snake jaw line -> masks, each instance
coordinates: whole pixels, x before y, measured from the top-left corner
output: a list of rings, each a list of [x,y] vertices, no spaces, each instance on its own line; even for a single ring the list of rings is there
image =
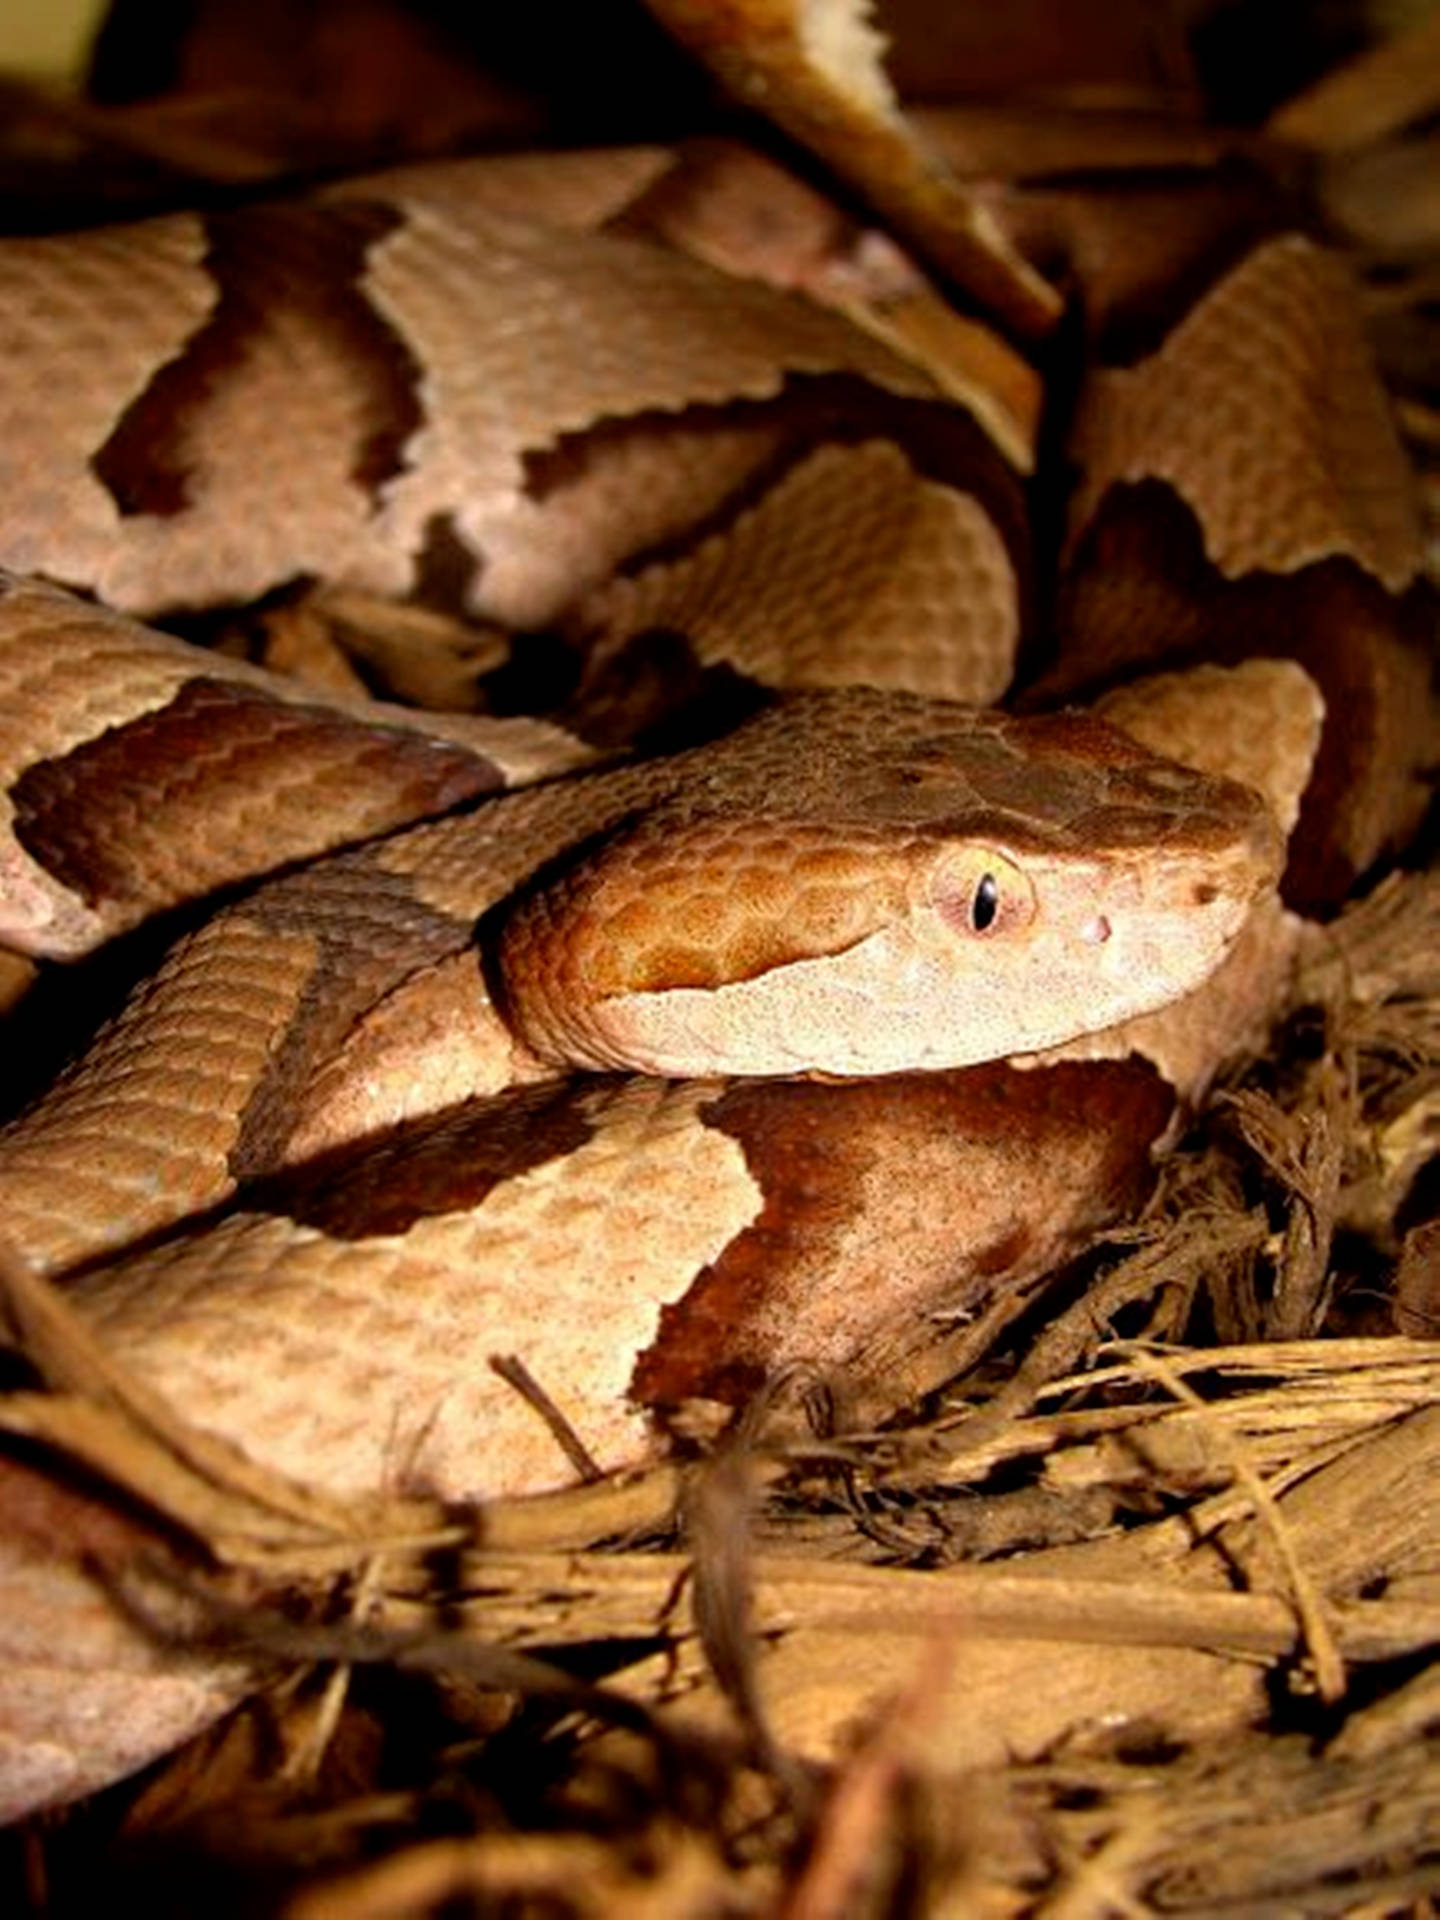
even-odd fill
[[[769,719],[741,730],[697,768],[696,801],[679,814],[668,797],[623,819],[615,836],[591,839],[506,912],[495,965],[507,1016],[526,1045],[553,1066],[677,1075],[822,1072],[850,1076],[967,1066],[1056,1045],[1156,1009],[1199,985],[1221,961],[1256,895],[1278,876],[1281,840],[1261,798],[1247,787],[1161,758],[1109,726],[1074,712],[1008,722],[875,695],[854,705],[852,734],[837,733],[832,705],[821,700],[789,708],[789,753],[775,756]]]
[[[796,961],[747,981],[615,996],[590,1008],[584,1042],[589,1063],[681,1077],[709,1074],[765,1075],[810,1070],[846,1077],[962,1067],[1043,1049],[1157,1009],[1202,985],[1224,958],[1273,873],[1243,840],[1229,857],[1204,854],[1177,861],[1154,887],[1134,867],[1116,874],[1091,861],[1055,869],[1036,890],[1036,919],[1011,937],[957,930],[949,917],[932,909],[889,925],[838,954]],[[1197,907],[1197,888],[1210,896]]]

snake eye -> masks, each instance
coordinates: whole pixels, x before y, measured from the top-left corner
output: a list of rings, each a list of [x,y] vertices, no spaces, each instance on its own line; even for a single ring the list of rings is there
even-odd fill
[[[994,938],[1018,932],[1032,921],[1036,908],[1033,886],[1020,866],[993,845],[952,846],[930,872],[927,884],[928,899],[953,934]]]

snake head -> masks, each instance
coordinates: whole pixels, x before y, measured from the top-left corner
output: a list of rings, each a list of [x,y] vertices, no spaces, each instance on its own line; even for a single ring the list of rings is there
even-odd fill
[[[1162,1006],[1199,986],[1223,959],[1258,896],[1277,882],[1283,839],[1258,793],[1156,756],[1104,723],[1076,713],[1022,718],[960,711],[894,695],[816,696],[787,704],[785,733],[764,717],[693,763],[686,792],[664,796],[556,869],[511,912],[498,946],[499,995],[528,1045],[554,1063],[675,1075],[825,1072],[843,1076],[962,1066],[1059,1044]],[[832,721],[841,706],[869,725],[838,739]]]

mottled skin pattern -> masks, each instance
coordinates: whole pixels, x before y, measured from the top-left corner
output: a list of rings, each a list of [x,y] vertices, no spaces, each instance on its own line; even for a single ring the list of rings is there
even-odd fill
[[[0,243],[0,304],[8,345],[0,380],[0,563],[82,588],[131,613],[244,602],[308,574],[392,594],[418,584],[437,519],[472,569],[471,610],[504,621],[551,617],[528,569],[554,574],[542,541],[517,554],[535,508],[527,466],[603,422],[665,422],[684,410],[774,402],[790,381],[846,373],[870,382],[878,394],[935,398],[928,377],[835,314],[636,240],[552,226],[489,210],[483,160],[338,183],[303,202],[152,221],[95,234]],[[583,514],[566,538],[568,592],[603,578],[624,555],[626,534],[650,545],[709,509],[680,488],[669,515],[630,527]],[[645,496],[667,498],[663,462]],[[493,549],[506,557],[494,575],[483,564]]]
[[[966,1033],[977,965],[1034,952],[1053,884],[1071,974],[1093,975],[1097,913],[1123,946],[1127,916],[1159,913],[1192,978],[1208,970],[1277,864],[1279,843],[1258,795],[1162,760],[1079,716],[1020,722],[897,695],[803,695],[713,748],[523,792],[269,883],[182,942],[85,1059],[0,1144],[4,1231],[37,1265],[76,1273],[67,1292],[114,1363],[264,1464],[349,1496],[399,1490],[465,1499],[554,1485],[573,1471],[549,1426],[490,1362],[518,1355],[600,1466],[632,1462],[654,1444],[654,1417],[697,1396],[738,1402],[781,1364],[842,1368],[854,1391],[879,1390],[923,1336],[926,1312],[969,1313],[1040,1278],[1087,1232],[1138,1198],[1173,1095],[1140,1061],[1023,1072],[1005,1065],[839,1082],[561,1078],[516,1040],[484,992],[486,958],[504,1011],[533,998],[537,929],[552,957],[567,914],[587,922],[579,973],[607,989],[724,993],[849,958],[855,929],[912,906],[911,867],[965,884],[920,890],[947,945],[956,1003],[908,1021],[875,999],[863,1029],[931,1052],[951,1019],[964,1052],[1008,1035]],[[114,1616],[68,1553],[99,1552],[118,1568],[153,1545],[25,1465],[0,1462],[9,1536],[0,1569],[0,1809],[13,1814],[90,1790],[200,1728],[253,1682],[246,1670],[173,1664]],[[637,885],[652,857],[711,830],[742,864],[757,929],[685,859],[672,912],[690,942],[660,939]],[[1025,882],[1035,913],[974,923],[978,887],[995,871]],[[1164,882],[1156,898],[1114,896],[1101,882],[1133,865]],[[327,1154],[305,1138],[308,1087],[321,1089]],[[400,1048],[404,1083],[375,1076],[375,1052]],[[241,1205],[218,1224],[184,1224],[235,1193]],[[797,868],[810,904],[776,912]],[[358,1132],[377,1136],[368,1149],[333,1150]],[[666,987],[667,950],[688,986]],[[66,1621],[58,1660],[47,1628]]]
[[[880,1379],[872,1343],[896,1344],[919,1296],[934,1310],[975,1310],[994,1290],[1042,1273],[1082,1229],[1140,1195],[1145,1173],[1129,1142],[1159,1133],[1172,1103],[1158,1076],[1137,1061],[1098,1082],[1083,1066],[1037,1075],[1008,1069],[884,1077],[850,1086],[763,1081],[669,1083],[645,1078],[554,1083],[460,1106],[340,1165],[329,1180],[305,1175],[258,1189],[253,1203],[212,1231],[192,1233],[79,1281],[71,1294],[113,1354],[266,1463],[345,1495],[385,1487],[462,1498],[526,1491],[571,1477],[566,1458],[534,1409],[490,1367],[492,1355],[518,1353],[603,1468],[620,1467],[649,1449],[650,1413],[698,1396],[740,1401],[778,1366],[821,1359],[848,1368],[856,1385]],[[1025,1159],[1040,1206],[1016,1207],[1015,1160]],[[894,1178],[903,1158],[916,1184]]]
[[[903,696],[858,691],[794,696],[713,746],[516,795],[279,880],[217,916],[177,949],[91,1051],[0,1143],[5,1230],[26,1256],[51,1270],[162,1227],[283,1163],[312,1087],[365,1021],[478,937],[476,961],[446,979],[466,1017],[490,1002],[469,1086],[445,1080],[447,1097],[495,1091],[513,1075],[516,1041],[539,1068],[596,1067],[666,1073],[885,1072],[966,1065],[1106,1026],[1173,998],[1211,973],[1280,863],[1280,839],[1258,795],[1151,755],[1117,732],[1077,714],[1018,719]],[[370,1106],[327,1135],[328,1146],[404,1117]],[[431,1027],[436,1072],[452,1057],[445,1024]],[[423,1087],[432,1060],[415,1044],[409,1076]]]
[[[1070,551],[1057,611],[1057,660],[1036,695],[1046,703],[1155,665],[1240,660],[1257,649],[1298,659],[1323,692],[1329,716],[1286,875],[1286,898],[1307,911],[1330,911],[1384,852],[1408,839],[1428,804],[1437,720],[1432,681],[1434,606],[1418,581],[1425,553],[1418,501],[1383,388],[1370,359],[1361,305],[1340,262],[1308,240],[1288,234],[1258,247],[1194,306],[1156,352],[1132,367],[1098,372],[1087,382],[1071,449],[1082,476],[1071,503]]]
[[[0,940],[23,951],[69,960],[159,911],[489,793],[584,763],[585,750],[557,729],[534,721],[419,715],[367,701],[321,700],[283,677],[193,647],[36,582],[0,572]]]
[[[1335,555],[1349,555],[1393,593],[1412,582],[1424,558],[1421,529],[1404,456],[1375,370],[1346,271],[1336,258],[1299,235],[1284,235],[1261,245],[1175,328],[1160,351],[1136,368],[1106,372],[1091,381],[1075,433],[1075,451],[1086,472],[1073,502],[1074,525],[1086,524],[1106,486],[1162,479],[1190,504],[1201,524],[1207,557],[1227,580],[1260,570],[1287,575]],[[1263,436],[1245,430],[1258,416],[1267,424]]]
[[[429,586],[446,561],[473,613],[603,635],[604,673],[688,647],[694,672],[821,683],[865,660],[887,689],[802,695],[693,753],[484,799],[509,780],[448,728],[417,741],[305,701],[26,582],[10,603],[85,669],[32,689],[33,716],[4,731],[6,937],[66,955],[174,900],[173,840],[242,840],[261,776],[287,826],[250,823],[286,870],[326,844],[349,848],[236,897],[177,945],[86,1055],[0,1141],[0,1231],[68,1296],[122,1366],[267,1464],[352,1494],[399,1488],[458,1500],[564,1482],[573,1470],[546,1423],[488,1361],[518,1355],[603,1467],[642,1457],[664,1413],[696,1395],[739,1402],[779,1364],[816,1365],[865,1387],[920,1339],[927,1312],[967,1313],[1044,1275],[1088,1229],[1136,1199],[1173,1093],[1137,1059],[1020,1069],[1004,1059],[1165,1007],[1213,975],[1280,867],[1280,835],[1254,792],[1154,756],[1092,719],[976,713],[1007,684],[1025,616],[1019,489],[925,376],[840,320],[617,237],[532,227],[458,166],[337,185],[292,206],[0,246],[0,303],[12,346],[0,371],[0,559],[140,611],[244,600],[322,571],[378,592]],[[0,1620],[0,1806],[15,1811],[84,1790],[201,1724],[244,1677],[159,1671],[151,1647],[96,1614],[70,1549],[123,1566],[132,1541],[18,1465],[0,1484],[12,1528]],[[1204,458],[1133,448],[1169,416],[1152,380],[1134,419],[1122,382],[1098,399],[1087,501],[1120,477],[1205,482],[1195,514],[1253,558]],[[84,1615],[76,1679],[45,1643],[52,1614]],[[123,1719],[133,1738],[91,1744],[73,1703]],[[1305,383],[1283,357],[1274,386],[1293,426]],[[181,773],[153,815],[140,776],[165,763]],[[574,747],[531,733],[526,774]],[[380,768],[386,799],[350,796],[356,766]],[[898,563],[876,569],[868,532],[883,522]],[[1312,331],[1336,368],[1354,363],[1327,323]],[[1347,401],[1345,448],[1377,443]],[[198,870],[201,893],[239,876],[224,860]],[[676,557],[683,520],[704,522],[705,543]],[[216,784],[186,785],[198,740]]]

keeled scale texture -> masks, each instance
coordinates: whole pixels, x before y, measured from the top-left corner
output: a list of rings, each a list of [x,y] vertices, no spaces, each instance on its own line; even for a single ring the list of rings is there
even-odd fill
[[[526,720],[415,716],[367,702],[324,701],[284,678],[182,643],[39,583],[0,575],[0,937],[24,950],[70,959],[154,913],[234,882],[451,808],[465,799],[572,765],[583,752],[559,730]]]
[[[205,1424],[283,1470],[344,1492],[388,1485],[472,1497],[556,1484],[571,1477],[565,1457],[536,1411],[489,1367],[491,1355],[518,1354],[603,1465],[616,1465],[646,1449],[649,1428],[626,1396],[634,1357],[657,1336],[660,1309],[756,1215],[758,1193],[735,1143],[693,1122],[711,1088],[638,1081],[577,1094],[569,1114],[545,1091],[516,1095],[525,1126],[509,1134],[505,1114],[477,1110],[420,1130],[391,1167],[357,1167],[346,1204],[321,1205],[328,1231],[248,1214],[84,1283],[77,1296],[109,1350]],[[432,1178],[407,1203],[405,1156],[434,1154]],[[363,1232],[374,1202],[390,1232]]]
[[[1321,687],[1330,713],[1286,880],[1287,899],[1309,909],[1333,906],[1381,853],[1414,831],[1429,799],[1423,769],[1434,760],[1437,717],[1430,685],[1433,615],[1422,592],[1400,593],[1413,581],[1421,555],[1415,499],[1383,390],[1370,364],[1353,294],[1336,262],[1305,239],[1289,236],[1266,243],[1214,287],[1153,356],[1128,371],[1093,373],[1077,424],[1074,453],[1085,469],[1075,502],[1071,564],[1057,608],[1059,658],[1043,687],[1046,697],[1072,697],[1146,664],[1241,659],[1258,649],[1296,657]]]
[[[693,907],[705,878],[684,861],[672,871],[672,912],[661,913],[650,871],[689,836],[718,837],[741,870],[771,871],[775,889],[747,881],[727,962],[741,971],[825,948],[872,912],[868,879],[933,835],[995,834],[1038,863],[1070,853],[1192,851],[1219,877],[1248,845],[1259,815],[1239,790],[1187,776],[1082,717],[1022,721],[909,697],[858,691],[801,695],[721,741],[680,756],[527,791],[272,882],[183,942],[96,1045],[30,1115],[0,1135],[0,1186],[7,1195],[7,1229],[21,1253],[52,1270],[224,1200],[236,1182],[284,1162],[291,1133],[306,1124],[305,1093],[375,1010],[436,981],[435,964],[466,950],[480,918],[483,962],[440,978],[459,1002],[454,1026],[493,1024],[496,1047],[475,1046],[473,1091],[489,1090],[517,1032],[554,1062],[576,1059],[555,1009],[575,1007],[583,1024],[612,963],[626,979],[663,987],[665,956],[675,945],[674,913]],[[433,1073],[449,1098],[459,1097],[445,1019],[432,1007],[412,1069],[417,1088]],[[806,844],[813,854],[808,925],[787,905],[786,878]],[[888,1033],[896,1020],[883,997],[869,1016]],[[57,1209],[53,1196],[75,1180],[75,1198]],[[498,1019],[485,1004],[486,980],[499,995]]]
[[[1021,591],[1015,565],[987,509],[975,496],[925,479],[893,443],[878,441],[855,447],[829,446],[814,452],[722,533],[714,534],[688,556],[602,587],[577,610],[576,624],[591,634],[593,675],[634,637],[653,629],[683,634],[702,665],[725,663],[766,686],[891,686],[983,706],[998,700],[1009,684],[1019,637]]]
[[[1135,1065],[1102,1080],[1074,1067],[1039,1077],[999,1067],[976,1074],[904,1076],[849,1087],[633,1080],[526,1090],[428,1122],[316,1187],[301,1178],[275,1196],[276,1215],[247,1214],[96,1274],[71,1294],[116,1356],[198,1419],[268,1464],[340,1492],[395,1488],[469,1498],[565,1483],[574,1471],[535,1409],[490,1367],[491,1356],[517,1356],[603,1467],[643,1456],[657,1435],[644,1409],[692,1396],[742,1393],[775,1365],[796,1361],[875,1377],[871,1343],[904,1344],[928,1308],[972,1309],[1002,1274],[1010,1285],[1042,1273],[1087,1227],[1137,1191],[1145,1159],[1133,1150],[1163,1126],[1171,1097],[1151,1072]],[[900,1161],[923,1178],[897,1182]]]
[[[1090,518],[1105,486],[1154,479],[1168,481],[1197,514],[1209,560],[1229,579],[1257,569],[1288,573],[1336,554],[1353,558],[1394,592],[1413,580],[1422,558],[1419,524],[1407,468],[1368,349],[1348,277],[1335,258],[1298,235],[1287,235],[1261,245],[1204,297],[1154,355],[1135,368],[1093,374],[1076,426],[1073,452],[1086,471],[1072,510],[1077,530]]]
[[[791,374],[855,372],[896,393],[930,395],[928,379],[835,314],[635,240],[534,225],[490,211],[467,183],[485,163],[463,163],[338,184],[306,202],[140,224],[98,235],[0,243],[0,425],[0,562],[86,588],[127,611],[245,602],[304,574],[396,594],[414,585],[438,517],[478,563],[512,507],[526,517],[526,459],[599,422],[777,395]]]

